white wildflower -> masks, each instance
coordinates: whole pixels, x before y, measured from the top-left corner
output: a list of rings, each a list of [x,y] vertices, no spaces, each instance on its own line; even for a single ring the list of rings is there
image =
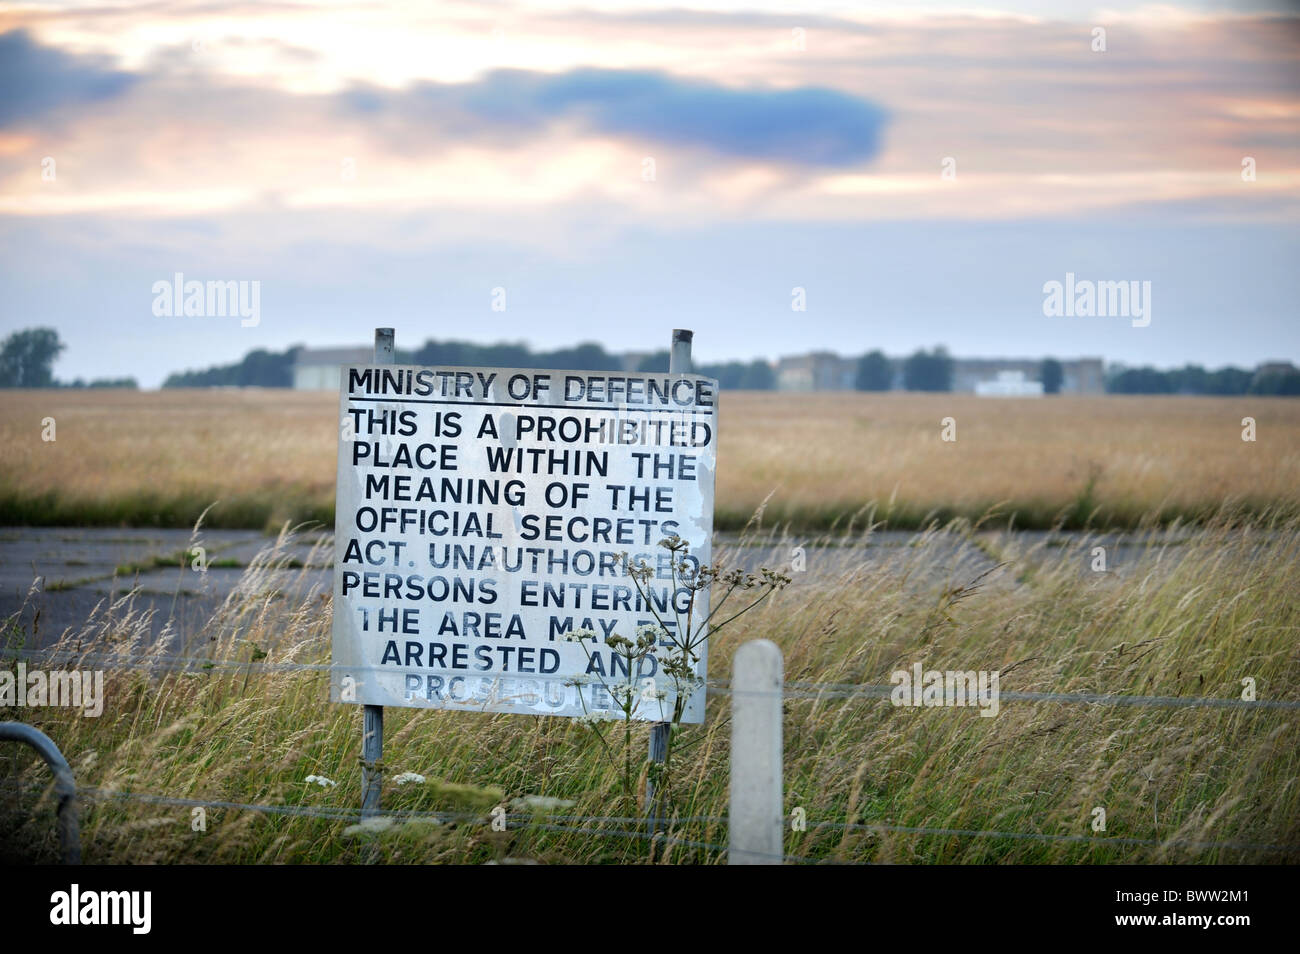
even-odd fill
[[[412,772],[404,772],[394,777],[393,782],[398,786],[412,783],[417,784],[424,784],[426,780],[425,776]]]
[[[570,808],[576,805],[576,801],[538,795],[527,795],[513,799],[509,806],[518,811],[530,811],[549,812],[565,808]]]
[[[392,827],[395,823],[391,817],[383,816],[373,816],[362,820],[357,824],[346,827],[343,832],[344,836],[350,837],[365,834],[382,832]]]
[[[323,788],[329,788],[337,786],[335,782],[323,776],[313,775],[306,776],[305,782],[309,784],[314,783],[319,785]]]

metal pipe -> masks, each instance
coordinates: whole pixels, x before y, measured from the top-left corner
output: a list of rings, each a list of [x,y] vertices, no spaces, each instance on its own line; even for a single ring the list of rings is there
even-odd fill
[[[63,864],[81,864],[79,816],[75,778],[65,758],[52,740],[38,729],[24,723],[7,721],[0,723],[0,740],[17,741],[31,745],[49,765],[55,776],[55,790],[59,797],[57,814]]]

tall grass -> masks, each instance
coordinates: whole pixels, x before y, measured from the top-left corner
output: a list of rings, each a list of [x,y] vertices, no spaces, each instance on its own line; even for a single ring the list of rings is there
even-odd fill
[[[1296,711],[1082,705],[1004,701],[997,718],[981,718],[977,709],[902,709],[881,698],[815,696],[785,702],[785,807],[806,811],[808,830],[786,832],[786,852],[813,860],[935,863],[1300,861],[1300,742]],[[760,636],[780,644],[790,682],[879,684],[916,661],[931,669],[1001,670],[1003,690],[1238,698],[1244,677],[1255,678],[1260,699],[1300,699],[1300,522],[1277,515],[1257,527],[1209,526],[1189,535],[1150,529],[1123,573],[1092,573],[1089,539],[1062,547],[1003,533],[975,534],[966,520],[927,529],[884,559],[852,559],[835,575],[791,586],[727,629],[709,650],[713,679],[726,681],[735,647]],[[416,771],[427,783],[385,787],[386,809],[455,813],[452,821],[399,823],[381,833],[349,833],[349,820],[268,815],[237,809],[207,809],[207,831],[192,831],[190,807],[91,797],[82,809],[87,862],[590,862],[718,862],[719,851],[682,842],[651,846],[620,822],[554,823],[555,830],[514,820],[504,833],[491,829],[492,807],[525,813],[527,795],[564,799],[566,816],[605,816],[623,813],[621,768],[605,757],[592,733],[568,720],[389,708],[383,749],[387,776]],[[183,672],[110,671],[105,712],[97,720],[50,708],[20,711],[59,744],[83,786],[211,801],[344,808],[360,805],[360,710],[330,703],[324,672],[270,671],[254,665]],[[205,624],[212,658],[245,662],[328,662],[330,600],[299,575],[287,586],[283,537],[246,572],[239,588]],[[673,837],[707,846],[726,843],[729,712],[726,692],[712,695],[705,725],[685,728],[675,751]],[[56,858],[47,771],[26,749],[0,750],[0,851],[12,861]],[[148,646],[148,622],[127,597],[100,610],[62,644],[75,652],[129,651],[146,658],[167,653],[166,643]],[[961,577],[954,547],[970,540],[1006,565],[977,583]],[[1080,841],[852,829],[855,824],[1086,837]],[[873,537],[869,528],[823,541],[837,549],[808,549],[809,568]],[[751,534],[742,542],[781,555],[803,540]],[[1096,807],[1105,809],[1106,831],[1091,830]],[[337,781],[331,789],[304,781],[311,774]],[[645,726],[637,726],[632,745],[644,752]],[[1235,842],[1258,847],[1205,847],[1206,842]]]

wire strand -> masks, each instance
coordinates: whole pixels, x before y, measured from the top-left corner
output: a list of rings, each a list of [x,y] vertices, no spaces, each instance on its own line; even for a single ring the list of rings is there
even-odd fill
[[[171,655],[126,656],[121,654],[82,652],[71,650],[29,650],[0,648],[0,655],[51,662],[63,659],[84,664],[98,664],[125,669],[177,671],[310,672],[325,673],[392,672],[388,667],[347,665],[334,663],[271,662]],[[1180,708],[1203,708],[1285,710],[1300,711],[1300,700],[1249,700],[1208,697],[1152,696],[1088,692],[1047,692],[1006,690],[998,693],[997,700],[1045,703]],[[777,696],[788,699],[887,698],[898,688],[890,685],[802,682],[787,682],[782,690],[738,690],[725,681],[711,680],[705,684],[707,693],[714,696],[741,695],[748,697]],[[467,673],[461,670],[444,670],[477,678],[492,678],[493,674]],[[531,674],[520,674],[511,678],[530,678]],[[945,705],[938,708],[963,708]],[[964,708],[978,707],[974,702]],[[919,708],[911,705],[899,708]]]
[[[822,829],[929,836],[1028,840],[1116,846],[1179,847],[1200,850],[1222,849],[1269,852],[1300,853],[1300,846],[1250,842],[1165,839],[898,825],[883,823],[853,823],[824,821],[809,823],[809,831]],[[142,803],[180,807],[202,807],[301,817],[316,817],[336,821],[362,821],[362,809],[250,803],[169,796],[88,786],[78,788],[78,794],[101,799],[135,800]],[[513,830],[536,829],[550,831],[657,838],[667,843],[726,852],[726,846],[643,831],[579,828],[571,825],[646,825],[646,819],[632,816],[571,815],[536,811],[503,813],[495,817],[526,823]],[[486,822],[493,817],[493,812],[470,812],[386,810],[370,817],[390,818],[402,821]],[[728,816],[682,816],[665,820],[670,824],[712,824],[729,826]],[[823,860],[804,856],[782,855],[781,859],[813,863]]]

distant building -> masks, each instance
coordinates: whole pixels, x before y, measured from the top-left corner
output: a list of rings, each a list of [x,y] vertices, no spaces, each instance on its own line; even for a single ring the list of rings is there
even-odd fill
[[[1293,395],[1297,393],[1297,377],[1300,372],[1290,361],[1271,361],[1262,363],[1257,367],[1248,387],[1248,392],[1266,394],[1284,394]]]
[[[782,391],[840,391],[855,389],[857,358],[845,358],[830,352],[814,352],[809,354],[781,358],[776,366],[777,388]],[[1011,385],[999,382],[1021,380],[1028,384],[1039,384],[1042,359],[992,358],[954,358],[952,364],[952,388],[954,392],[981,393],[979,387],[982,383],[992,386],[991,393]],[[1061,394],[1105,394],[1104,364],[1102,358],[1080,358],[1061,361],[1062,371]],[[902,389],[904,358],[893,358],[894,373],[893,388]],[[1019,378],[1003,378],[1004,373],[1019,375]]]
[[[1016,373],[1026,382],[1037,382],[1041,372],[1042,359],[975,358],[958,358],[953,361],[952,391],[957,392],[980,393],[980,383],[993,385],[1000,381],[1004,373]],[[1063,374],[1060,394],[1103,394],[1105,390],[1104,367],[1102,358],[1082,358],[1061,361]]]
[[[1296,372],[1297,368],[1289,361],[1262,362],[1257,368],[1255,373],[1257,377],[1270,375],[1287,374]]]
[[[810,354],[783,358],[776,365],[777,389],[783,391],[832,391],[853,389],[857,365],[856,359],[843,358],[831,352],[815,352]]]
[[[978,381],[975,386],[975,393],[980,396],[999,397],[1041,397],[1045,393],[1042,382],[1028,380],[1023,371],[1009,370],[1011,371],[999,371],[993,381]]]
[[[1062,361],[1063,375],[1061,393],[1088,395],[1105,393],[1104,359],[1098,358],[1082,358],[1070,361]]]
[[[370,365],[373,361],[373,347],[356,347],[350,348],[316,349],[302,349],[297,353],[293,369],[293,387],[297,390],[338,390],[340,382],[340,368],[351,365]]]
[[[636,372],[641,363],[656,356],[656,352],[642,351],[626,352],[616,356],[621,362],[621,370],[629,373]]]

